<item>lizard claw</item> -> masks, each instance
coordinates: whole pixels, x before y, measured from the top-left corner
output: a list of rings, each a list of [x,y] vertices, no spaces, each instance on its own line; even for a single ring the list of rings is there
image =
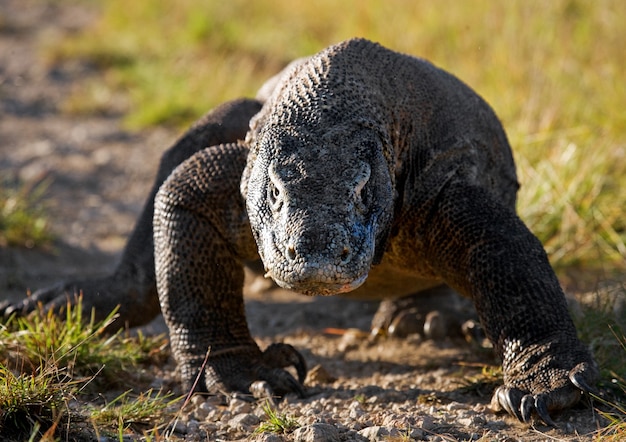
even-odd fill
[[[573,384],[582,391],[586,393],[597,394],[597,390],[593,387],[592,387],[588,381],[590,374],[594,369],[590,368],[588,363],[584,362],[579,364],[570,371],[569,378],[572,383]]]
[[[526,423],[530,422],[531,416],[534,410],[547,426],[557,427],[556,423],[550,417],[547,405],[546,395],[542,394],[538,395],[532,395],[528,394],[523,396],[520,407],[521,415],[521,420]]]
[[[534,397],[534,407],[539,417],[543,420],[546,425],[553,427],[557,427],[556,423],[551,419],[548,409],[548,404],[547,406],[548,401],[546,395],[542,394]],[[528,422],[528,418],[525,422]]]
[[[523,392],[515,388],[508,388],[504,386],[500,386],[495,390],[492,400],[492,407],[497,411],[503,409],[508,413],[514,416],[520,421],[524,421],[520,408],[521,403],[524,396]]]
[[[541,394],[537,395],[527,394],[516,388],[508,388],[500,385],[494,394],[492,401],[492,407],[497,410],[502,408],[510,414],[516,417],[519,421],[527,423],[529,422],[534,411],[540,417],[545,424],[553,427],[557,427],[556,423],[551,419],[548,409],[548,405],[547,394]]]
[[[548,426],[557,427],[549,412],[566,408],[573,405],[579,401],[583,393],[590,393],[595,390],[590,386],[597,375],[597,370],[594,365],[584,361],[575,366],[564,378],[560,386],[551,388],[547,386],[543,389],[541,385],[535,386],[534,390],[539,392],[533,394],[515,387],[499,386],[494,393],[491,404],[493,411],[504,410],[526,424],[531,420],[531,416],[535,414]],[[552,380],[556,379],[556,372]]]

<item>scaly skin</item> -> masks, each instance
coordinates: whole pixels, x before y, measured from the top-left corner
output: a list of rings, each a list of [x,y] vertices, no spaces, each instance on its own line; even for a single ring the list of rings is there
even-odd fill
[[[170,174],[156,194],[154,206],[154,249],[158,295],[185,386],[190,387],[199,375],[201,388],[213,392],[248,392],[259,381],[279,395],[293,391],[303,397],[304,360],[293,347],[278,344],[261,352],[248,331],[242,296],[244,262],[261,257],[267,272],[279,285],[302,293],[328,295],[350,292],[353,297],[400,296],[446,284],[473,301],[486,334],[503,362],[504,385],[495,392],[492,404],[527,422],[534,413],[551,425],[550,412],[574,405],[593,384],[599,372],[589,352],[577,338],[563,294],[540,243],[515,214],[517,180],[511,151],[501,124],[489,106],[460,80],[420,59],[395,53],[365,40],[349,40],[292,65],[262,90],[266,103],[252,119],[244,142],[222,137],[211,147],[198,151]],[[194,129],[206,134],[216,129],[202,122]],[[298,368],[298,381],[283,368],[290,364]],[[146,235],[145,220],[139,223],[135,235]],[[125,295],[114,295],[113,301],[126,303]],[[128,247],[125,257],[139,253]],[[240,114],[250,120],[253,111]]]

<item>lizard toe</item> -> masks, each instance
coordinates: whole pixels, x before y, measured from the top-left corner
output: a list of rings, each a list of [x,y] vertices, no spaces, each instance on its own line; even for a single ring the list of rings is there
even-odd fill
[[[569,375],[570,382],[583,392],[588,393],[597,394],[597,390],[592,386],[597,376],[597,369],[593,365],[586,362],[577,364],[570,372]]]
[[[117,278],[111,276],[100,278],[69,281],[62,282],[49,287],[38,290],[31,295],[16,303],[7,304],[0,310],[0,314],[6,317],[10,315],[24,316],[39,309],[46,313],[51,312],[58,314],[64,313],[69,306],[73,307],[81,303],[83,318],[88,319],[93,314],[96,321],[104,320],[114,309],[118,308],[116,321],[112,326],[111,330],[124,324],[131,327],[148,323],[159,313],[160,309],[155,291],[148,286],[143,286],[127,278]]]
[[[543,420],[546,425],[553,427],[557,427],[556,423],[552,419],[549,413],[548,406],[549,398],[545,395],[542,394],[534,397],[534,407],[539,417]]]
[[[43,305],[48,311],[47,305],[55,299],[62,297],[66,303],[69,299],[70,290],[66,283],[60,283],[48,288],[39,290],[27,297],[17,302],[12,303],[8,302],[3,305],[2,310],[3,317],[7,317],[12,315],[23,316],[28,314],[36,309],[38,305]]]
[[[565,409],[574,405],[578,402],[584,393],[595,391],[590,385],[595,378],[596,374],[595,368],[586,363],[581,363],[570,371],[569,380],[555,388],[546,388],[534,394],[514,387],[500,386],[495,391],[492,400],[492,408],[496,411],[503,410],[523,422],[529,422],[535,413],[547,426],[558,427],[550,415],[551,412]]]
[[[240,397],[268,398],[272,400],[294,392],[300,397],[306,397],[306,392],[302,383],[306,374],[306,361],[295,348],[287,344],[272,344],[262,353],[256,344],[238,346],[213,353],[209,358],[204,371],[204,382],[209,393],[225,396],[244,395]],[[185,377],[190,385],[198,361],[194,358]],[[294,366],[300,380],[296,379],[290,372],[283,368]]]
[[[553,427],[557,427],[556,423],[552,419],[548,410],[548,402],[547,395],[542,394],[536,395],[527,394],[522,399],[520,407],[522,422],[529,423],[533,413],[537,414],[545,424]]]
[[[257,384],[253,392],[251,388],[251,392],[256,398],[260,394],[261,397],[282,397],[290,393],[295,393],[301,398],[306,397],[306,392],[304,386],[289,373],[289,372],[279,368],[272,368],[262,365],[257,370],[258,377],[268,385],[266,387],[264,384],[261,390]]]
[[[521,407],[522,401],[525,395],[520,389],[501,386],[495,390],[492,400],[492,408],[496,411],[504,410],[509,414],[514,416],[521,421],[525,421],[521,411]]]
[[[296,369],[299,382],[303,383],[307,373],[307,367],[306,362],[302,355],[291,345],[282,343],[274,343],[267,347],[263,354],[263,362],[269,366],[275,368],[284,368],[292,366]]]
[[[428,339],[441,340],[447,337],[460,337],[465,335],[462,326],[468,319],[474,319],[475,314],[471,306],[471,302],[460,297],[457,293],[447,286],[441,285],[405,297],[388,299],[382,301],[371,323],[371,336],[387,336],[403,338],[413,334],[418,334]]]

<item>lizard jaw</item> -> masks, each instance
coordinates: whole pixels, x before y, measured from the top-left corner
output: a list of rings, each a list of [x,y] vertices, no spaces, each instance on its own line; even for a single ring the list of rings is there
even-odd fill
[[[264,276],[267,278],[272,278],[280,287],[300,293],[309,296],[331,296],[350,292],[355,290],[363,284],[368,276],[368,272],[351,281],[343,282],[338,282],[314,280],[308,280],[295,283],[286,281],[276,277],[270,269]]]

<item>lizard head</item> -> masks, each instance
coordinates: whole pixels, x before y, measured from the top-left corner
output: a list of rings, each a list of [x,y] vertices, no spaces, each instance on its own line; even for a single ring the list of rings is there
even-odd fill
[[[249,219],[266,272],[279,286],[310,295],[330,295],[352,291],[361,285],[367,277],[371,266],[383,252],[393,208],[393,184],[380,135],[366,124],[352,121],[322,130],[318,127],[288,125],[263,127],[254,141],[254,160],[249,161],[245,196]]]

